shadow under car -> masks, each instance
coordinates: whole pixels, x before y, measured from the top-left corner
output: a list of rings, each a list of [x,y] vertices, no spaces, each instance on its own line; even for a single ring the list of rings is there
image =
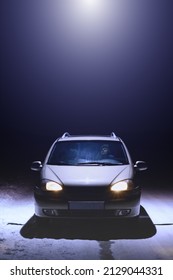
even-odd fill
[[[93,219],[85,218],[71,218],[51,219],[45,218],[41,224],[38,223],[35,215],[32,216],[22,228],[20,232],[24,238],[43,238],[62,239],[60,238],[69,239],[73,239],[94,240],[103,241],[121,239],[140,239],[147,238],[151,237],[156,234],[156,228],[152,221],[143,207],[141,205],[139,219],[117,219],[91,218]]]

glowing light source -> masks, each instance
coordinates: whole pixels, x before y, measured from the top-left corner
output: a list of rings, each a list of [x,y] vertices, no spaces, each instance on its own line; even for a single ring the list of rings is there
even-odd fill
[[[55,44],[51,45],[51,48],[55,48],[56,51],[55,45],[64,44],[63,50],[66,51],[69,57],[76,55],[84,60],[89,58],[93,58],[96,60],[98,56],[100,62],[100,56],[107,54],[116,48],[118,52],[122,52],[122,44],[125,37],[130,35],[125,31],[128,30],[126,22],[128,22],[129,15],[128,14],[127,4],[124,6],[124,1],[116,0],[58,0],[60,1],[55,1],[53,6],[50,5],[51,13],[51,32],[55,39]],[[59,34],[62,35],[62,40],[59,42]],[[114,44],[115,48],[112,48]]]
[[[94,9],[99,7],[97,6],[101,3],[98,3],[102,1],[100,0],[82,0],[80,1],[84,3],[83,4],[86,8],[90,9]]]
[[[46,183],[46,190],[49,191],[61,191],[62,190],[62,186],[55,182],[51,181],[50,181]]]
[[[116,192],[123,191],[127,190],[128,188],[128,183],[126,181],[123,181],[119,182],[111,186],[111,190]]]
[[[105,2],[102,0],[76,0],[75,11],[76,9],[77,14],[85,18],[86,17],[88,18],[86,19],[93,17],[99,17],[105,12],[106,8]]]

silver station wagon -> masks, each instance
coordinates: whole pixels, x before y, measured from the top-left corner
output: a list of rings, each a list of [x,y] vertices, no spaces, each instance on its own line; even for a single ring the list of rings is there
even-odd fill
[[[35,203],[35,214],[38,218],[51,217],[57,218],[66,217],[118,217],[124,218],[133,217],[138,217],[140,212],[140,201],[141,191],[140,186],[136,185],[134,178],[137,171],[141,171],[147,169],[146,165],[144,161],[138,161],[133,165],[129,152],[123,141],[113,133],[107,136],[72,136],[67,132],[53,143],[43,163],[35,160],[32,164],[31,169],[40,173],[40,180],[34,189]]]

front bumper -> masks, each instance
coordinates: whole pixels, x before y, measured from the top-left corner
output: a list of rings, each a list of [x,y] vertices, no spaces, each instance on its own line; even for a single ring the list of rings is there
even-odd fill
[[[132,190],[124,191],[120,193],[116,193],[106,194],[105,197],[101,196],[100,197],[92,196],[79,197],[79,195],[73,196],[75,197],[70,196],[68,197],[53,193],[43,191],[38,188],[36,188],[34,193],[35,197],[35,215],[41,217],[51,217],[55,218],[74,217],[110,217],[122,217],[127,218],[139,216],[140,210],[140,201],[141,191],[139,187]]]

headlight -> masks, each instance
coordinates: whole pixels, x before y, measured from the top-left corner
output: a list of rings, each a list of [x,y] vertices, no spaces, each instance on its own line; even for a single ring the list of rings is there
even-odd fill
[[[61,191],[62,190],[62,186],[61,185],[57,183],[52,181],[48,181],[45,186],[47,191]]]
[[[112,185],[110,189],[111,189],[111,191],[119,192],[121,191],[125,191],[132,188],[133,186],[133,185],[132,181],[128,180],[126,181],[121,181]]]

